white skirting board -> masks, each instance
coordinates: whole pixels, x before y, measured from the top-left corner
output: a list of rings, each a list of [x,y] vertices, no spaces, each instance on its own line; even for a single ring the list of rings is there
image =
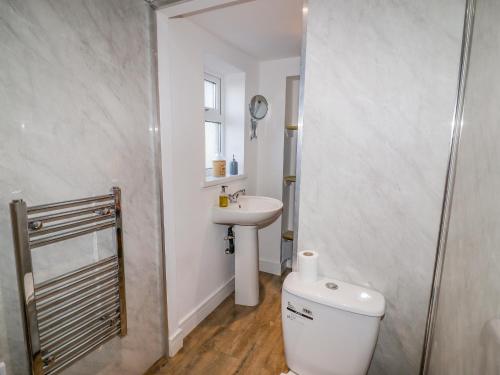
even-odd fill
[[[179,328],[169,336],[169,356],[173,356],[183,347],[183,339],[199,324],[224,301],[234,290],[234,276],[208,297],[187,315],[179,321]]]
[[[283,273],[286,268],[286,261],[282,263],[269,261],[268,260],[260,259],[259,262],[259,270],[263,272],[272,274],[277,275],[279,276],[283,274]]]
[[[286,262],[281,263],[277,262],[271,262],[270,260],[260,259],[259,260],[259,271],[272,274],[274,275],[281,276],[286,267]]]

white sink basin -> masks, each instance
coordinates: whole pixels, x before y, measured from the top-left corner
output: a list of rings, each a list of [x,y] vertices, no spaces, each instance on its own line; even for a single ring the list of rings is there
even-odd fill
[[[239,197],[237,203],[232,203],[227,207],[214,206],[212,211],[214,223],[230,225],[259,226],[272,222],[281,214],[283,203],[279,200],[272,198],[260,196],[243,196],[245,195]]]

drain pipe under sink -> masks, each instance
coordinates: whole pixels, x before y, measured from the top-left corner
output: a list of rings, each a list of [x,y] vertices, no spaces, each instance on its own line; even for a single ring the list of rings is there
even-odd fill
[[[227,235],[224,239],[228,241],[229,243],[229,247],[225,249],[225,253],[228,254],[234,254],[235,249],[234,240],[235,236],[234,238],[233,226],[229,226],[227,231]]]

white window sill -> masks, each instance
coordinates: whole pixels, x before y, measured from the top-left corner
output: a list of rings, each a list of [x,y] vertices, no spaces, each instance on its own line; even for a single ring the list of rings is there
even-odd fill
[[[206,177],[204,182],[202,182],[201,187],[204,188],[222,185],[223,184],[239,180],[243,180],[247,178],[248,177],[244,174],[240,175],[222,177],[218,177],[208,176]]]

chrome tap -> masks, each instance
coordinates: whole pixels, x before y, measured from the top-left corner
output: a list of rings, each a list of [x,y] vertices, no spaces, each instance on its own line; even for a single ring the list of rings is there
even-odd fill
[[[228,194],[228,197],[230,201],[230,203],[237,203],[238,199],[238,198],[240,194],[245,195],[246,193],[245,189],[241,189],[232,194]]]

